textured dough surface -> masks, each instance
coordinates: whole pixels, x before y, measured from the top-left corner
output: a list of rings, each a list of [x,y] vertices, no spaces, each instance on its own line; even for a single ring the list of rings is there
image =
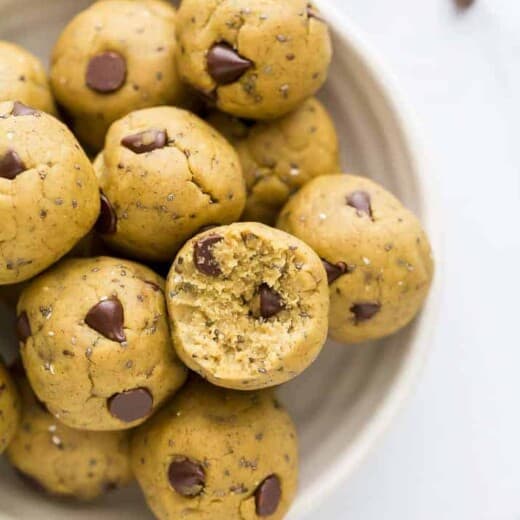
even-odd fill
[[[275,385],[292,379],[310,365],[320,352],[327,335],[328,293],[326,274],[318,256],[301,241],[287,234],[258,223],[238,223],[206,231],[188,241],[178,254],[169,275],[167,285],[167,299],[175,347],[185,364],[216,385],[236,389],[256,389]],[[211,253],[221,272],[218,276],[210,276],[200,271],[194,263],[194,248],[210,237],[221,237],[220,241],[212,246]],[[260,295],[262,285],[279,294],[284,307],[271,317],[262,316]]]
[[[316,178],[301,189],[283,209],[278,222],[278,227],[297,236],[308,244],[325,260],[333,265],[343,262],[349,271],[335,280],[330,286],[331,303],[329,325],[330,334],[339,341],[351,343],[380,338],[395,332],[412,320],[424,302],[430,286],[434,270],[432,254],[428,238],[416,217],[409,211],[391,194],[369,179],[350,175],[339,174]],[[369,195],[372,215],[359,211],[348,205],[347,200],[352,194],[361,191]],[[358,306],[368,304],[367,310],[380,308],[372,317],[359,320],[363,307]]]
[[[171,261],[182,244],[204,226],[212,224],[227,224],[239,219],[245,205],[245,186],[238,158],[230,144],[212,128],[196,116],[186,111],[172,107],[159,107],[137,111],[114,123],[108,134],[104,151],[95,162],[96,170],[102,190],[110,201],[117,216],[117,232],[102,236],[106,242],[126,254],[154,261]],[[167,142],[165,146],[146,153],[137,153],[122,145],[123,138],[152,130],[166,132]]]
[[[56,109],[50,89],[48,78],[43,65],[38,58],[18,45],[4,41],[0,41],[0,101],[8,101],[13,100],[21,102],[36,109],[55,115]]]
[[[58,40],[53,51],[51,73],[52,87],[57,100],[66,110],[71,119],[74,130],[82,142],[95,151],[102,147],[105,135],[111,123],[133,110],[159,105],[177,104],[184,100],[185,88],[180,81],[175,63],[175,9],[167,3],[157,0],[134,1],[130,0],[106,0],[94,4],[76,16],[68,25]],[[99,93],[89,88],[85,80],[88,63],[93,56],[106,51],[116,52],[125,58],[127,71],[125,84],[117,91],[110,93]]]
[[[0,454],[3,453],[15,434],[18,428],[20,420],[20,404],[18,392],[9,374],[3,364],[0,361]]]
[[[309,2],[305,0],[183,0],[178,12],[177,49],[177,62],[183,79],[200,91],[216,97],[216,108],[237,116],[255,119],[270,119],[279,117],[293,110],[307,98],[313,95],[325,82],[332,55],[331,41],[327,25],[316,17],[309,16]],[[218,85],[208,72],[207,61],[208,52],[214,44],[225,42],[234,48],[240,56],[252,62],[253,66],[238,79],[230,84]]]
[[[242,221],[259,221],[269,225],[274,225],[279,212],[290,196],[310,180],[318,176],[340,172],[339,159],[338,140],[334,124],[324,106],[315,98],[310,98],[293,112],[276,120],[258,123],[249,128],[232,117],[217,113],[207,120],[216,126],[234,145],[238,153],[247,184],[248,196]]]
[[[83,500],[91,500],[108,491],[127,485],[133,479],[130,463],[130,440],[127,432],[91,432],[72,429],[56,420],[35,397],[26,380],[18,380],[22,396],[22,418],[20,427],[6,453],[10,462],[20,473],[23,478],[42,490],[52,495],[73,497]]]
[[[271,520],[281,520],[287,512],[296,492],[298,468],[298,452],[296,432],[289,415],[278,404],[270,391],[250,392],[245,393],[220,389],[196,380],[182,390],[171,404],[150,421],[137,430],[132,443],[132,466],[150,507],[160,520],[186,519],[195,518],[203,520],[256,520],[261,517],[255,513],[255,493],[262,481],[273,474],[279,478],[281,485],[281,498],[275,513],[267,517]],[[186,457],[202,465],[205,472],[205,484],[201,493],[194,497],[185,497],[174,490],[168,480],[168,466],[179,457]]]
[[[53,117],[41,112],[34,115],[12,116],[13,102],[0,103],[0,158],[14,151],[24,163],[25,169],[13,179],[0,178],[0,219],[2,223],[0,230],[0,285],[19,282],[29,279],[54,263],[72,249],[77,242],[90,231],[99,214],[99,188],[91,163],[69,130]]]
[[[153,398],[153,412],[185,382],[186,370],[179,361],[171,344],[163,292],[163,280],[149,269],[129,261],[106,257],[67,260],[33,281],[23,293],[18,304],[18,316],[26,313],[32,334],[21,345],[22,359],[30,382],[39,399],[45,403],[51,413],[71,427],[93,430],[116,430],[130,428],[142,422],[146,417],[126,423],[110,413],[107,402],[111,397],[133,389],[146,388]],[[120,342],[112,340],[85,323],[86,316],[95,305],[110,298],[118,298],[124,311],[124,332],[127,341]]]

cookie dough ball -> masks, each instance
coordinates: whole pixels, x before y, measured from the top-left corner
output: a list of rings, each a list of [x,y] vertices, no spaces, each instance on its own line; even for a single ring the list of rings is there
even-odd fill
[[[18,427],[20,419],[20,404],[17,390],[9,374],[0,361],[0,454],[3,452],[11,441]]]
[[[331,42],[328,27],[314,7],[306,0],[264,0],[260,2],[249,0],[183,0],[178,13],[177,48],[177,61],[182,78],[195,88],[213,99],[218,109],[237,116],[255,119],[270,119],[279,117],[295,109],[306,99],[314,94],[325,82],[332,54]]]
[[[91,500],[108,491],[127,485],[133,479],[130,464],[130,440],[127,432],[90,432],[71,429],[55,419],[35,397],[26,380],[19,380],[22,397],[22,418],[20,427],[6,453],[9,460],[27,483],[49,494],[77,498],[83,500]]]
[[[329,277],[331,306],[329,323],[331,335],[340,342],[353,343],[379,338],[392,334],[410,322],[425,301],[432,279],[434,268],[429,241],[417,218],[394,197],[380,186],[367,178],[339,174],[316,178],[301,189],[283,209],[278,222],[279,227],[308,243],[322,258]]]
[[[98,184],[91,163],[69,130],[54,118],[18,102],[0,103],[0,222],[0,285],[24,281],[44,270],[63,256],[84,236],[89,232],[98,217],[100,205]]]
[[[43,111],[55,115],[56,109],[45,70],[39,59],[18,45],[4,41],[0,41],[0,101],[16,100],[37,110]]]
[[[98,230],[109,245],[131,256],[154,261],[171,261],[182,244],[204,226],[231,223],[239,219],[245,205],[245,186],[238,158],[230,144],[212,128],[192,113],[172,107],[158,107],[134,112],[114,124],[108,133],[105,148],[94,164],[104,196],[104,217],[99,223]]]
[[[269,391],[246,393],[220,389],[196,380],[183,390],[167,408],[139,429],[133,437],[131,453],[133,470],[151,508],[159,520],[192,517],[203,520],[254,520],[265,517],[274,520],[282,519],[287,512],[295,494],[297,484],[298,456],[296,432],[289,415],[282,409]]]
[[[274,226],[279,212],[290,196],[314,177],[340,172],[338,142],[334,125],[324,106],[314,97],[304,103],[297,110],[282,118],[272,121],[255,124],[248,129],[249,122],[242,123],[231,117],[225,125],[221,116],[210,117],[209,122],[215,124],[218,130],[221,125],[233,141],[239,156],[247,185],[248,197],[242,221],[258,221]]]
[[[182,101],[186,92],[179,78],[175,63],[175,23],[176,13],[174,7],[160,0],[106,0],[94,4],[74,18],[66,28],[55,45],[52,58],[51,81],[57,101],[65,108],[75,132],[88,147],[98,150],[102,147],[105,135],[111,123],[133,110],[150,106],[176,104]]]
[[[70,427],[91,430],[117,430],[130,428],[144,421],[185,382],[186,370],[179,362],[170,340],[163,290],[163,280],[149,269],[132,262],[106,257],[91,259],[71,259],[65,261],[32,282],[22,295],[18,304],[17,332],[20,342],[22,359],[29,380],[39,399],[44,402],[52,414]]]
[[[320,352],[327,335],[328,293],[326,272],[319,258],[306,244],[287,234],[258,223],[238,223],[203,232],[186,243],[179,253],[172,267],[167,284],[167,298],[175,347],[184,363],[214,384],[229,388],[247,390],[263,388],[283,383],[295,377],[311,364]]]

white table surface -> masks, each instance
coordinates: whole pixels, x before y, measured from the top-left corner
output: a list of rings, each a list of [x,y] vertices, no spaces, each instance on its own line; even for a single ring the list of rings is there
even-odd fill
[[[406,99],[417,114],[432,159],[444,221],[444,298],[433,348],[418,389],[376,450],[354,476],[308,517],[312,520],[520,520],[520,334],[520,169],[520,0],[479,0],[463,15],[456,13],[451,0],[336,0],[339,6],[354,20],[397,78]]]

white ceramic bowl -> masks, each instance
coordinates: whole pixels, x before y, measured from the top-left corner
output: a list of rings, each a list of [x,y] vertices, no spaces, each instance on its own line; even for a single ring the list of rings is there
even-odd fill
[[[290,515],[293,520],[302,519],[356,467],[386,428],[413,386],[429,346],[440,281],[438,275],[427,305],[411,326],[391,338],[358,347],[329,343],[316,363],[302,376],[281,389],[281,395],[297,423],[301,439],[301,482],[298,496]],[[363,173],[382,183],[418,214],[430,235],[439,260],[438,223],[432,204],[432,180],[402,104],[398,101],[393,82],[376,61],[363,39],[347,18],[335,10],[332,0],[320,0],[319,4],[334,32],[335,55],[329,82],[322,95],[334,115],[341,139],[345,170]],[[128,520],[151,518],[136,488],[122,491],[89,505],[50,501],[24,488],[5,463],[0,463],[0,519],[42,519],[63,520],[96,518],[102,520],[121,518]],[[0,0],[0,38],[19,42],[47,61],[51,47],[59,32],[74,13],[92,2],[86,0]],[[14,338],[4,331],[0,347],[4,350],[15,345]],[[0,312],[3,331],[9,330],[11,317],[5,309]]]

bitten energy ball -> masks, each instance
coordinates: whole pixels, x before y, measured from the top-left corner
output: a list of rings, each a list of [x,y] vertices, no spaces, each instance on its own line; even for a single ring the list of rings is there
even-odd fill
[[[197,380],[183,390],[170,405],[138,430],[132,441],[132,467],[153,512],[161,520],[189,517],[205,520],[253,520],[266,517],[272,520],[281,520],[287,512],[296,492],[298,465],[297,439],[295,429],[289,416],[280,406],[269,391],[246,393],[219,389]]]
[[[23,362],[29,380],[39,399],[45,403],[50,412],[70,427],[92,430],[116,430],[130,428],[142,422],[183,384],[186,377],[186,370],[178,360],[170,341],[163,290],[163,280],[149,269],[131,262],[105,257],[67,260],[35,280],[23,293],[19,302],[17,328]]]
[[[326,273],[319,258],[306,244],[287,234],[258,223],[239,223],[213,229],[198,235],[186,243],[179,253],[172,267],[167,284],[167,297],[175,347],[184,363],[217,386],[247,390],[271,386],[288,381],[299,374],[312,363],[321,350],[327,334],[328,294]]]
[[[434,270],[432,255],[428,239],[418,220],[392,195],[369,179],[341,174],[316,178],[301,189],[283,209],[278,224],[280,228],[297,236],[311,246],[321,257],[328,273],[331,304],[329,326],[331,335],[339,341],[351,343],[380,338],[395,332],[404,326],[415,316],[427,296]]]
[[[10,462],[29,485],[53,495],[90,500],[108,491],[127,485],[133,479],[130,464],[130,446],[128,432],[91,432],[72,429],[56,420],[35,397],[26,380],[17,381],[21,389],[23,404],[22,420],[19,430],[8,448],[6,454]]]
[[[9,374],[3,365],[0,362],[0,454],[3,452],[11,441],[18,428],[20,417],[20,404],[17,390]]]
[[[260,2],[249,0],[225,0],[221,1],[193,0],[183,0],[178,13],[177,36],[178,40],[177,59],[180,73],[187,82],[213,100],[220,110],[237,116],[255,119],[270,119],[279,117],[293,110],[306,99],[314,94],[325,82],[332,54],[331,43],[328,27],[316,9],[306,0],[264,0]]]
[[[167,3],[159,0],[106,0],[94,4],[74,18],[66,28],[57,42],[52,55],[51,79],[53,90],[58,102],[64,107],[80,140],[93,149],[100,149],[110,124],[132,110],[158,105],[176,104],[184,98],[185,89],[180,82],[175,64],[175,9]]]
[[[98,184],[90,162],[69,130],[54,118],[18,102],[0,103],[0,222],[0,285],[24,281],[41,272],[67,253],[92,227],[98,217],[100,205]]]
[[[107,136],[105,149],[96,161],[96,170],[103,193],[102,202],[102,216],[96,228],[107,243],[128,255],[155,261],[171,261],[182,244],[204,226],[230,223],[239,219],[245,205],[245,187],[238,157],[228,142],[207,124],[189,112],[171,107],[159,107],[134,112],[113,124]]]
[[[284,117],[273,121],[254,124],[250,127],[229,116],[226,121],[220,113],[207,119],[218,129],[222,128],[234,144],[240,159],[247,185],[248,197],[242,221],[260,221],[266,224],[274,225],[279,212],[290,196],[310,180],[316,176],[340,172],[339,161],[338,140],[333,122],[323,105],[314,97],[305,102],[295,111]]]
[[[16,100],[37,110],[45,111],[50,114],[55,114],[56,110],[45,70],[41,62],[33,55],[17,45],[4,41],[0,41],[0,101]]]

